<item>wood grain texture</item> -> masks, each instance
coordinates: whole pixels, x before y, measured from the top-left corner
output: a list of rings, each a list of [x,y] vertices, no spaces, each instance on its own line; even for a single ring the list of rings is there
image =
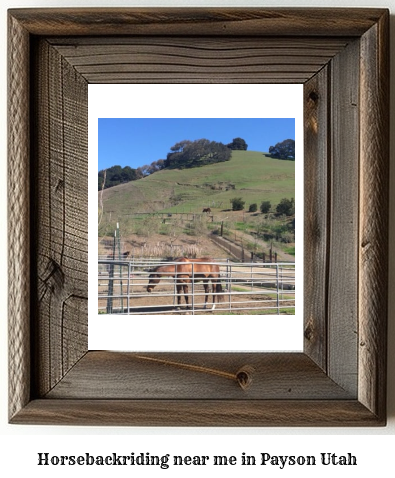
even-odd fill
[[[176,82],[187,83],[191,82],[230,83],[250,82],[275,83],[303,83],[309,79],[351,41],[349,38],[341,38],[330,41],[318,38],[313,41],[265,38],[199,38],[193,37],[171,38],[167,37],[120,37],[115,40],[111,38],[71,38],[67,40],[54,38],[50,40],[53,47],[90,83],[143,83],[152,82],[159,83]]]
[[[47,400],[32,400],[10,423],[58,425],[107,426],[151,426],[155,427],[173,425],[179,427],[197,426],[202,427],[261,427],[265,426],[286,427],[308,427],[312,426],[331,427],[366,427],[384,425],[384,421],[380,421],[356,400],[264,400],[254,401],[232,400],[73,400],[45,399]]]
[[[87,348],[87,270],[88,240],[87,145],[87,85],[85,80],[44,40],[37,42],[35,67],[37,80],[36,87],[37,91],[33,133],[38,142],[34,156],[36,165],[34,176],[36,203],[36,217],[41,219],[34,224],[34,232],[36,239],[34,254],[37,270],[36,340],[39,345],[34,353],[36,376],[36,394],[42,395],[55,385],[85,352]]]
[[[361,110],[369,113],[361,116],[360,148],[361,152],[360,167],[361,186],[360,215],[361,213],[359,244],[359,372],[359,400],[379,417],[384,417],[386,408],[385,396],[386,384],[386,321],[381,319],[387,316],[388,284],[388,243],[389,161],[389,48],[388,40],[389,32],[389,14],[383,16],[377,24],[362,36],[361,43]]]
[[[328,315],[327,319],[329,336],[328,345],[328,372],[338,384],[355,393],[357,389],[357,348],[358,292],[358,243],[359,201],[359,146],[359,41],[351,43],[335,57],[331,64],[331,133],[331,168],[329,205],[330,211],[329,229],[328,300]]]
[[[304,237],[304,350],[323,370],[327,370],[327,318],[328,298],[327,294],[329,229],[328,225],[330,192],[329,185],[330,163],[330,132],[328,123],[330,108],[330,66],[325,66],[304,85]]]
[[[10,216],[20,244],[11,244],[10,272],[20,277],[10,276],[10,391],[10,422],[17,423],[136,425],[268,426],[379,426],[385,424],[386,261],[382,260],[388,244],[388,11],[379,9],[35,9],[10,10],[9,164]],[[305,315],[305,350],[303,354],[202,355],[188,354],[125,354],[87,351],[87,240],[86,191],[75,189],[75,178],[87,180],[87,83],[100,81],[151,82],[241,82],[246,83],[278,81],[305,83],[306,177],[308,188],[305,220],[308,242],[306,298],[312,297]],[[236,63],[233,72],[228,63]]]
[[[8,148],[8,228],[9,245],[8,268],[8,301],[9,313],[8,320],[9,342],[8,350],[9,364],[9,416],[11,417],[28,403],[30,396],[31,371],[30,364],[30,226],[28,219],[30,214],[30,200],[29,163],[30,159],[29,110],[29,75],[26,66],[29,61],[29,37],[26,31],[11,17],[8,24],[9,32],[8,53],[9,57],[8,70],[8,133],[9,137]]]
[[[282,400],[299,399],[350,399],[355,397],[336,384],[305,354],[291,353],[234,353],[230,354],[226,353],[125,353],[89,351],[62,380],[47,394],[45,398],[112,399],[116,398],[123,399],[230,399],[257,400],[278,399]],[[249,376],[249,387],[240,386],[239,377],[243,372]]]
[[[368,29],[372,27],[383,12],[383,9],[317,8],[188,8],[77,8],[49,9],[13,9],[9,12],[27,29],[34,35],[143,35],[204,36],[208,35],[223,36],[256,36],[260,37],[277,36],[325,36],[331,38],[344,35],[360,36]]]

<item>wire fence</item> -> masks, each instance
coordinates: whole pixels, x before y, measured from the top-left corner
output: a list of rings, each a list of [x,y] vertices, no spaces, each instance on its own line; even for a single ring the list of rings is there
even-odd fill
[[[180,261],[158,261],[158,259],[130,260],[112,260],[105,258],[98,261],[98,313],[138,315],[151,314],[202,314],[207,313],[230,314],[277,314],[294,313],[295,303],[295,263],[238,263],[227,260],[222,261],[198,262],[209,266],[215,266],[219,273],[218,278],[206,283],[202,275],[198,273],[196,265],[191,262],[188,277],[179,271]],[[150,285],[151,292],[147,291],[153,269],[166,265],[170,272],[160,274],[159,280]],[[216,287],[217,282],[221,287]]]

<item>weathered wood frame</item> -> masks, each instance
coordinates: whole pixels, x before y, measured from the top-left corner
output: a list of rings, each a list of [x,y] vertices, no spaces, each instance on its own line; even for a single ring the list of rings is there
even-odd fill
[[[10,9],[9,13],[9,422],[29,424],[227,426],[380,426],[386,424],[386,351],[389,123],[389,11],[380,9],[189,9]],[[94,82],[199,82],[250,83],[291,82],[305,83],[305,353],[244,353],[136,354],[87,350],[87,191],[76,184],[87,180],[87,84]]]

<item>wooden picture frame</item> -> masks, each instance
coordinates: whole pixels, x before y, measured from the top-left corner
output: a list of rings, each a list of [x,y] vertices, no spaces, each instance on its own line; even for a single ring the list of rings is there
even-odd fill
[[[389,136],[389,14],[387,9],[192,9],[13,9],[9,14],[9,421],[22,424],[170,426],[383,426],[386,422],[386,354]],[[305,116],[305,260],[304,353],[125,353],[87,350],[87,189],[77,186],[87,179],[87,84],[101,83],[206,83],[304,83]]]

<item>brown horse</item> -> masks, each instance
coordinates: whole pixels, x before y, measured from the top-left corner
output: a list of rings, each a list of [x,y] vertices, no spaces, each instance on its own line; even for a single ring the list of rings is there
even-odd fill
[[[177,280],[176,284],[177,294],[177,298],[178,308],[181,304],[181,292],[183,289],[186,304],[188,309],[188,283],[190,283],[190,279],[188,274],[184,273],[183,269],[177,264],[168,264],[156,267],[151,272],[149,276],[149,282],[146,291],[150,293],[163,277],[175,277]]]
[[[175,260],[176,264],[172,264],[156,267],[149,276],[149,282],[147,288],[147,292],[151,292],[155,286],[159,282],[162,277],[176,277],[177,298],[178,308],[181,304],[181,292],[183,289],[185,302],[189,309],[188,290],[188,285],[192,282],[202,281],[205,292],[205,301],[204,308],[206,308],[209,294],[209,281],[211,281],[212,286],[213,302],[212,309],[215,309],[215,301],[223,300],[223,296],[217,294],[223,292],[220,280],[220,270],[218,265],[207,264],[213,260],[208,257],[196,259],[179,258]]]
[[[209,206],[208,208],[204,208],[202,212],[204,213],[211,214],[211,209]]]

